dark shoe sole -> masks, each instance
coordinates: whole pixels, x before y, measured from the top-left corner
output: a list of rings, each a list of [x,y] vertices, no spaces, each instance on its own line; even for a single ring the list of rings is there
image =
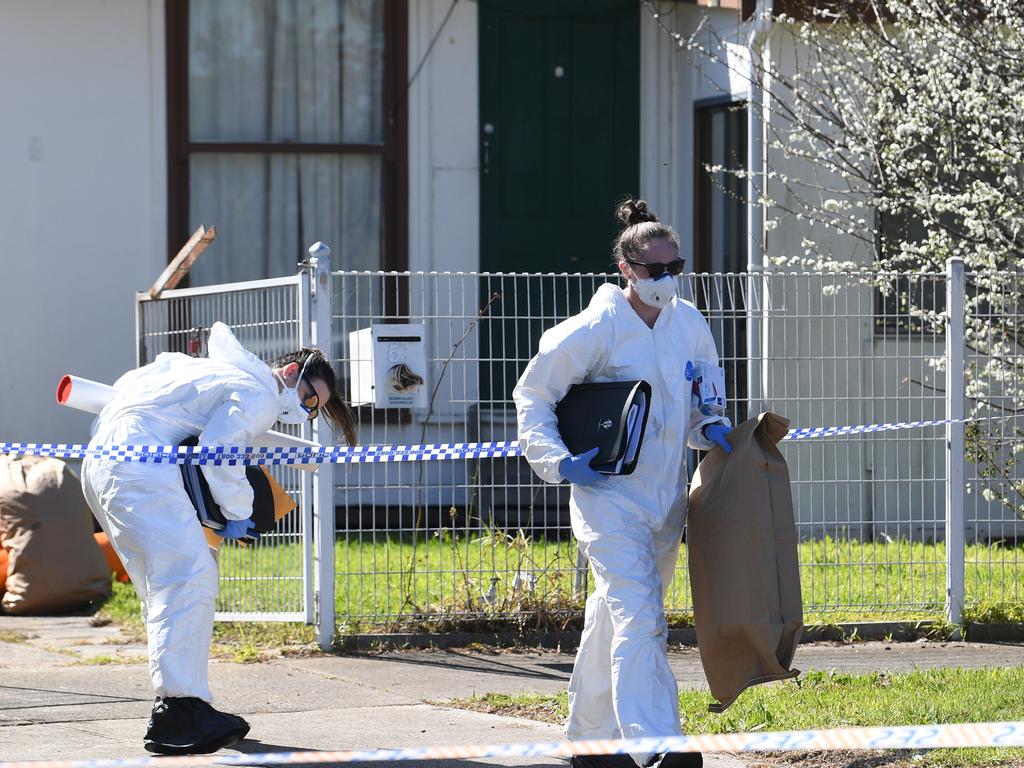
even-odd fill
[[[636,764],[630,756],[626,754],[614,754],[612,755],[573,755],[570,759],[570,768],[637,768]]]
[[[147,740],[143,743],[146,751],[157,754],[178,756],[196,754],[208,754],[234,745],[247,735],[249,728],[247,722],[243,728],[232,732],[226,735],[208,740],[208,741],[192,745],[173,745]]]
[[[702,754],[698,752],[691,752],[685,753],[673,752],[665,755],[659,764],[659,768],[702,768],[703,763]]]

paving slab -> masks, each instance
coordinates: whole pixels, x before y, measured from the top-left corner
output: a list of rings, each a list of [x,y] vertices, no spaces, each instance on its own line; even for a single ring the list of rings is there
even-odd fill
[[[445,703],[452,699],[487,693],[556,693],[565,690],[573,664],[573,654],[551,651],[499,652],[450,650],[393,652],[377,654],[285,656],[252,665],[214,660],[209,669],[218,707],[244,715],[252,725],[251,738],[219,754],[410,747],[437,745],[555,741],[563,738],[559,725],[451,708]],[[31,618],[0,616],[0,760],[125,758],[144,757],[142,739],[152,702],[144,644],[125,639],[116,627],[91,627],[88,617]],[[796,666],[803,670],[836,670],[858,674],[875,671],[898,672],[946,666],[979,667],[1024,665],[1024,644],[870,642],[856,645],[823,644],[803,645],[797,651]],[[566,768],[567,761],[557,758],[508,758],[504,759],[407,762],[408,768],[451,768],[471,766],[530,766]],[[706,689],[697,649],[673,646],[669,660],[682,688]],[[741,768],[752,765],[753,757],[707,754],[708,768]]]

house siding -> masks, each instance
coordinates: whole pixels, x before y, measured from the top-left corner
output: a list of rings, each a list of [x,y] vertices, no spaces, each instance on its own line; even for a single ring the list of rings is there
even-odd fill
[[[89,416],[57,407],[53,394],[60,376],[67,372],[108,382],[135,365],[133,293],[150,285],[166,263],[166,162],[163,45],[163,3],[159,0],[8,0],[0,5],[0,101],[5,116],[0,124],[0,224],[4,245],[0,270],[0,303],[8,319],[3,346],[7,373],[0,384],[0,431],[6,441],[81,441],[88,437]]]

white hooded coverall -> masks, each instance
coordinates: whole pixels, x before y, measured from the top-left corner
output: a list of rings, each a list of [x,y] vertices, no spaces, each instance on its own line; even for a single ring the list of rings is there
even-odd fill
[[[514,390],[520,444],[531,467],[544,481],[560,482],[559,463],[570,455],[558,433],[555,407],[574,383],[646,380],[652,387],[652,403],[638,463],[632,475],[605,477],[590,486],[572,486],[570,506],[572,529],[594,573],[594,591],[586,602],[585,624],[569,686],[569,714],[565,732],[570,740],[676,735],[680,733],[677,684],[667,661],[667,624],[664,613],[664,598],[674,571],[686,513],[685,446],[706,450],[714,446],[700,432],[706,423],[729,423],[720,410],[704,412],[691,396],[692,382],[687,379],[688,364],[719,365],[714,340],[705,319],[691,303],[676,298],[661,311],[653,328],[647,326],[630,304],[624,291],[613,284],[601,285],[586,310],[548,330]],[[633,755],[641,766],[650,755]]]
[[[208,657],[212,636],[218,580],[217,566],[184,487],[179,467],[88,458],[83,461],[82,482],[86,499],[123,562],[142,603],[143,620],[146,624],[151,678],[157,697],[197,697],[209,702]],[[132,444],[178,445],[189,436],[199,435],[200,446],[245,446],[272,426],[278,413],[278,384],[269,366],[244,349],[222,322],[213,324],[208,341],[209,358],[194,358],[178,353],[161,353],[152,363],[124,374],[114,385],[117,394],[94,421],[91,445]],[[253,492],[245,477],[245,466],[204,466],[202,470],[214,499],[227,519],[246,519],[252,514]]]

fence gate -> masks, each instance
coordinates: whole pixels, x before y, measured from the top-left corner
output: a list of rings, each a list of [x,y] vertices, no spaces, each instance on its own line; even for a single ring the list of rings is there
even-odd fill
[[[266,361],[311,343],[310,280],[306,272],[284,278],[164,291],[156,301],[144,292],[136,295],[137,365],[148,364],[161,352],[175,352],[205,357],[209,329],[216,320],[226,323],[246,349]],[[282,520],[275,532],[263,536],[258,544],[245,548],[226,540],[219,553],[220,587],[217,600],[218,620],[301,621],[312,623],[315,619],[314,564],[312,507],[313,475],[287,466],[272,466],[269,470],[299,505],[297,509]],[[274,428],[310,440],[311,426],[286,426],[277,423]]]

